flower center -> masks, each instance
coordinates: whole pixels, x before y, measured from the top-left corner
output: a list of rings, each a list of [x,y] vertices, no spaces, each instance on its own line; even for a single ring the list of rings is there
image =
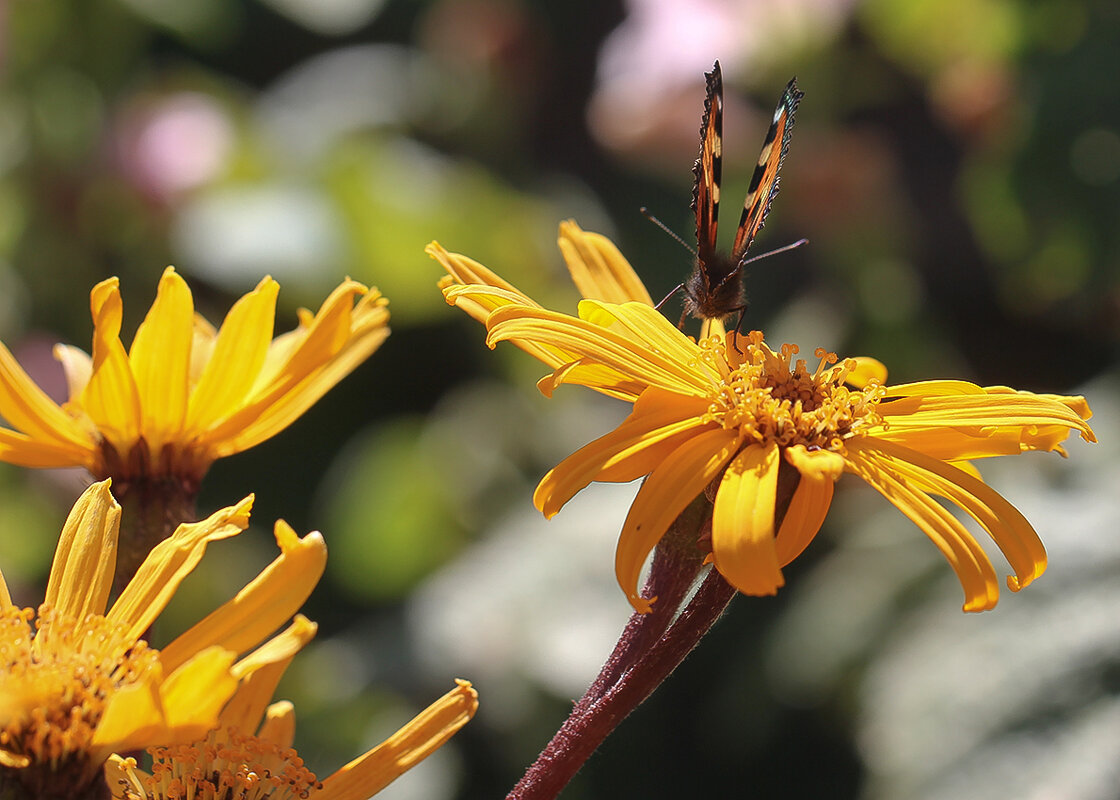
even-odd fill
[[[701,342],[704,361],[721,375],[723,379],[713,385],[710,405],[705,420],[720,423],[725,429],[736,430],[747,440],[759,443],[775,443],[783,447],[795,445],[832,450],[842,449],[843,440],[854,435],[860,427],[881,422],[877,407],[883,395],[883,388],[875,382],[861,390],[844,386],[844,379],[855,366],[855,361],[839,362],[835,354],[818,349],[815,354],[820,361],[815,371],[810,372],[804,359],[792,360],[799,350],[795,345],[784,345],[777,354],[763,343],[761,332],[748,334],[742,353],[734,352],[716,336]]]
[[[234,727],[209,732],[205,740],[188,745],[148,748],[153,760],[152,773],[148,775],[135,770],[135,760],[127,759],[123,765],[131,783],[119,786],[116,795],[127,800],[168,800],[188,797],[204,800],[223,798],[285,800],[312,797],[322,786],[294,749],[280,746],[260,737],[242,734]]]
[[[13,606],[0,610],[0,698],[6,706],[0,716],[0,785],[8,778],[23,785],[35,796],[78,796],[78,790],[98,774],[101,758],[94,754],[93,737],[109,697],[122,688],[133,684],[158,667],[158,652],[149,648],[145,642],[129,642],[122,627],[94,614],[79,622],[45,605],[40,606],[37,621],[33,609]]]

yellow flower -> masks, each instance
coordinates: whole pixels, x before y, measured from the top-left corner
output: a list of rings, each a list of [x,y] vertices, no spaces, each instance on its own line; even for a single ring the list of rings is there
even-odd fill
[[[176,800],[183,798],[267,797],[276,800],[311,798],[318,800],[365,800],[436,750],[473,717],[477,707],[477,694],[467,681],[458,680],[456,686],[383,743],[350,762],[321,783],[292,747],[295,732],[294,709],[290,702],[282,701],[266,706],[288,661],[283,661],[260,670],[243,684],[221,717],[220,727],[197,742],[177,746],[148,748],[153,761],[151,773],[138,768],[135,758],[112,757],[106,767],[106,778],[114,800]]]
[[[703,492],[712,500],[710,560],[735,588],[750,595],[773,594],[783,583],[781,568],[798,556],[817,533],[830,505],[835,481],[846,471],[865,480],[912,520],[946,556],[963,586],[966,612],[991,608],[999,596],[994,568],[974,537],[936,498],[947,500],[964,510],[995,540],[1015,572],[1007,581],[1014,592],[1029,584],[1045,570],[1045,551],[1033,528],[1010,503],[983,482],[970,460],[1035,450],[1063,452],[1060,443],[1073,431],[1094,442],[1085,398],[1042,395],[945,379],[884,387],[885,369],[873,359],[844,360],[818,349],[816,369],[794,358],[796,347],[768,348],[757,331],[746,337],[726,337],[717,321],[698,342],[680,332],[642,297],[604,301],[597,283],[578,283],[585,297],[576,317],[541,308],[470,260],[431,244],[428,251],[451,273],[442,283],[446,299],[487,324],[489,346],[508,339],[555,370],[537,384],[546,395],[563,383],[581,384],[633,403],[632,413],[617,429],[580,449],[548,473],[538,486],[533,502],[548,518],[591,481],[625,482],[646,477],[623,526],[616,553],[616,577],[636,610],[647,612],[653,599],[639,596],[638,579],[646,558],[678,515]],[[572,274],[591,273],[587,253],[603,253],[601,238],[567,225],[560,232]],[[633,272],[620,256],[612,261],[611,274]]]
[[[65,524],[52,565],[45,600],[36,611],[14,605],[6,583],[0,575],[0,786],[19,786],[32,797],[81,797],[111,753],[198,739],[217,724],[219,712],[234,693],[239,679],[275,660],[275,650],[307,624],[302,623],[238,662],[236,657],[259,644],[296,611],[322,575],[326,550],[318,532],[300,539],[285,523],[277,522],[275,533],[282,554],[240,593],[159,651],[142,638],[213,541],[237,535],[247,526],[252,497],[198,522],[180,525],[174,534],[155,547],[113,604],[106,610],[114,573],[120,512],[106,481],[91,485],[76,503]]]
[[[60,408],[28,376],[0,344],[0,414],[13,429],[0,428],[0,460],[31,467],[83,466],[98,478],[113,477],[120,481],[168,475],[194,487],[213,461],[249,448],[282,431],[375,350],[388,335],[386,300],[376,291],[348,279],[332,292],[316,315],[301,309],[298,329],[272,339],[278,283],[268,277],[235,304],[218,331],[194,312],[192,296],[184,280],[169,266],[162,275],[156,299],[126,352],[121,340],[122,302],[116,277],[100,282],[90,293],[94,328],[92,358],[76,348],[58,344],[54,353],[64,367],[69,386],[69,401]]]

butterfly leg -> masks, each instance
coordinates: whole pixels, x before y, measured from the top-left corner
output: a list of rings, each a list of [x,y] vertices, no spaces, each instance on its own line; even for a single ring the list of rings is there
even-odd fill
[[[736,352],[741,355],[742,351],[738,344],[738,338],[741,333],[742,324],[745,318],[745,314],[748,306],[745,304],[739,308],[739,317],[733,329],[733,341]]]

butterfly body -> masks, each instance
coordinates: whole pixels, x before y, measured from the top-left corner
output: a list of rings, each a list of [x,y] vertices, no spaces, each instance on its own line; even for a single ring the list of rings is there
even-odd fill
[[[694,269],[683,284],[684,304],[684,315],[702,319],[721,318],[746,308],[746,293],[738,274],[740,270],[738,261],[722,253],[714,253],[702,262],[698,258]]]
[[[796,108],[803,95],[797,88],[795,78],[789,82],[778,103],[753,175],[730,254],[726,254],[716,249],[722,158],[722,76],[718,60],[710,73],[706,73],[707,92],[701,129],[700,154],[694,167],[695,177],[692,206],[696,214],[697,256],[693,272],[679,288],[684,290],[684,312],[682,320],[689,315],[703,319],[722,318],[734,313],[740,313],[740,324],[747,304],[741,279],[749,248],[764,222],[779,186],[778,174],[789,146]]]

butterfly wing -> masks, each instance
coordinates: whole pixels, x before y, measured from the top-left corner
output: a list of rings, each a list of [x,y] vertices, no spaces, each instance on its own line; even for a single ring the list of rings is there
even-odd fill
[[[798,90],[795,77],[788,84],[779,101],[766,137],[752,178],[731,252],[732,262],[738,264],[743,258],[764,222],[779,188],[778,174],[789,147],[796,109],[803,93]],[[715,199],[718,205],[718,183]]]
[[[693,169],[695,178],[692,205],[696,215],[697,250],[699,263],[711,264],[716,254],[716,245],[721,174],[722,146],[721,138],[723,101],[722,92],[722,78],[720,64],[716,61],[711,72],[706,74],[706,102],[700,132],[700,153]]]

